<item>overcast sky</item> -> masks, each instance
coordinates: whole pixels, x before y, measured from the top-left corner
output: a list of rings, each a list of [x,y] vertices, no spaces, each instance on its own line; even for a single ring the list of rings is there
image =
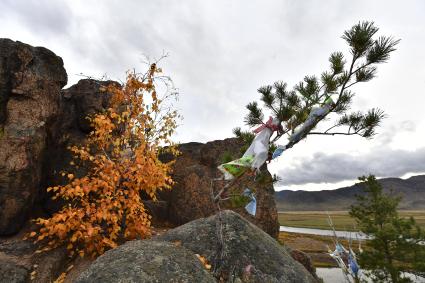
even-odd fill
[[[328,67],[327,57],[334,51],[342,51],[349,56],[347,47],[341,38],[342,32],[361,20],[374,21],[380,28],[380,34],[391,35],[402,40],[387,64],[378,66],[378,77],[370,82],[355,86],[354,110],[365,110],[379,105],[388,115],[374,140],[367,140],[357,137],[341,137],[311,136],[286,152],[269,166],[271,171],[278,174],[282,181],[276,189],[303,189],[307,190],[330,189],[352,184],[357,176],[370,173],[383,177],[401,177],[425,172],[425,51],[425,1],[318,1],[263,1],[204,0],[184,1],[120,1],[0,0],[0,36],[47,48],[63,58],[69,78],[68,86],[80,80],[79,73],[100,78],[104,74],[113,79],[123,79],[126,70],[134,68],[141,70],[145,67],[142,62],[144,54],[155,59],[166,51],[170,56],[160,65],[173,79],[180,92],[178,107],[184,119],[175,139],[182,142],[194,141],[205,142],[232,136],[232,128],[243,125],[245,105],[259,97],[256,90],[260,86],[282,80],[293,86],[306,75],[318,75]]]

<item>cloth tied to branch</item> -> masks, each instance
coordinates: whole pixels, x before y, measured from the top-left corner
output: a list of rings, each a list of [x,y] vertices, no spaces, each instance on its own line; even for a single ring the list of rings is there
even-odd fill
[[[251,166],[253,162],[254,158],[254,156],[247,156],[240,158],[218,166],[218,169],[223,173],[225,181],[226,180],[230,180],[240,176],[248,170]]]
[[[348,258],[348,264],[352,272],[356,277],[359,271],[359,267],[355,258],[351,253],[350,251]]]
[[[257,134],[263,130],[263,129],[268,128],[274,132],[274,131],[278,131],[280,127],[278,123],[277,125],[273,122],[273,118],[270,116],[268,121],[267,122],[256,129],[253,130],[254,133]]]
[[[360,267],[357,262],[356,257],[356,255],[350,246],[349,250],[345,249],[345,248],[342,244],[338,243],[336,243],[335,245],[335,249],[332,253],[328,246],[328,251],[329,255],[333,258],[341,269],[342,270],[347,282],[352,282],[349,277],[348,275],[351,275],[353,279],[354,278],[359,276]]]
[[[245,210],[250,214],[253,216],[257,215],[256,214],[256,201],[255,194],[248,188],[246,188],[242,194],[242,195],[247,197],[251,200],[250,201],[245,207]]]
[[[270,117],[269,121],[254,131],[260,130],[257,134],[249,147],[241,158],[232,161],[221,165],[217,167],[224,175],[224,180],[230,180],[236,177],[240,176],[249,169],[257,170],[265,163],[268,158],[268,154],[269,148],[270,138],[274,131],[278,130],[280,128],[280,124],[279,119]]]
[[[308,116],[304,122],[289,138],[289,144],[287,145],[283,146],[279,145],[273,153],[271,159],[277,158],[286,150],[293,145],[289,145],[298,142],[308,134],[316,125],[319,121],[321,119],[329,113],[334,103],[331,97],[329,95],[324,102],[322,106],[312,108]]]
[[[306,120],[298,130],[290,136],[289,140],[291,143],[295,143],[299,141],[303,138],[316,126],[320,119],[324,117],[329,113],[332,108],[333,102],[331,98],[329,97],[321,107],[316,107],[312,108],[311,112]]]
[[[272,160],[280,156],[283,152],[284,151],[286,150],[286,146],[283,146],[279,145],[275,150],[272,155],[272,159],[271,157]]]

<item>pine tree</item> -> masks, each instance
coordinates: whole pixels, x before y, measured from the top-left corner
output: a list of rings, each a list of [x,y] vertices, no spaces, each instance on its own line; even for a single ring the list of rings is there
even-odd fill
[[[351,207],[350,214],[356,221],[360,230],[372,238],[366,242],[365,250],[359,254],[359,264],[362,268],[369,271],[371,278],[374,282],[411,282],[410,279],[402,277],[402,271],[408,269],[415,273],[425,272],[425,247],[423,244],[425,240],[425,235],[423,230],[418,226],[413,218],[407,219],[401,218],[397,212],[398,204],[402,198],[385,194],[384,195],[382,187],[375,177],[371,176],[358,178],[363,182],[365,194],[357,196],[357,203]]]
[[[387,62],[399,41],[387,36],[374,37],[379,29],[371,22],[360,22],[345,32],[342,37],[349,45],[351,57],[348,62],[342,52],[334,52],[329,56],[330,69],[322,73],[320,77],[312,76],[307,76],[291,90],[285,82],[276,82],[272,85],[263,86],[258,89],[264,106],[262,109],[257,102],[251,102],[246,107],[249,112],[244,121],[248,126],[253,127],[263,124],[264,118],[264,110],[271,112],[273,117],[280,120],[282,127],[272,141],[272,144],[284,135],[291,135],[305,122],[314,107],[319,107],[333,100],[329,113],[319,118],[309,130],[302,134],[301,138],[287,143],[286,148],[291,147],[309,135],[358,135],[369,139],[375,134],[375,130],[385,116],[384,112],[378,108],[371,109],[366,112],[348,112],[355,94],[351,89],[355,84],[369,81],[375,77],[377,71],[376,64]],[[315,126],[326,118],[331,113],[335,113],[336,118],[326,131],[312,131]],[[252,133],[236,128],[234,134],[249,143],[254,137]]]

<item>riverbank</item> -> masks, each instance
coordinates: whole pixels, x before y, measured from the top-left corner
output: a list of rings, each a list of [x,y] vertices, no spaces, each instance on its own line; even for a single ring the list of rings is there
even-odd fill
[[[300,250],[304,252],[310,256],[315,267],[337,267],[335,262],[328,254],[328,246],[330,249],[334,249],[333,237],[326,236],[292,233],[284,232],[280,232],[278,240],[280,243],[284,244],[292,249]],[[357,252],[358,248],[359,242],[354,239],[352,245],[354,251]],[[347,239],[340,239],[340,242],[347,248],[349,244]]]

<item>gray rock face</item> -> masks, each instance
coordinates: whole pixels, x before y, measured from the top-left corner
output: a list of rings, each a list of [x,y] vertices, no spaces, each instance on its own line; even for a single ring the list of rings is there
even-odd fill
[[[0,235],[9,235],[17,232],[25,221],[39,193],[42,174],[42,169],[47,140],[49,126],[57,115],[60,89],[66,84],[67,78],[62,59],[46,48],[30,46],[26,44],[8,39],[0,39]]]
[[[225,211],[221,212],[223,245],[219,244],[217,231],[219,216],[215,215],[210,217],[196,220],[171,230],[154,239],[173,242],[181,242],[182,246],[192,251],[205,257],[208,261],[212,263],[216,279],[233,280],[238,280],[245,282],[317,282],[303,266],[294,260],[284,247],[271,237],[260,229],[246,220],[236,213],[232,211]]]
[[[170,243],[148,240],[142,241],[138,240],[129,242],[100,256],[90,267],[79,276],[76,282],[80,283],[103,282],[101,283],[132,282],[136,283],[153,282],[185,282],[189,283],[196,282],[203,283],[216,282],[214,278],[204,267],[196,256],[185,248]]]
[[[0,260],[0,283],[23,283],[28,282],[29,278],[29,270],[24,267],[11,262],[3,261],[5,260]]]

